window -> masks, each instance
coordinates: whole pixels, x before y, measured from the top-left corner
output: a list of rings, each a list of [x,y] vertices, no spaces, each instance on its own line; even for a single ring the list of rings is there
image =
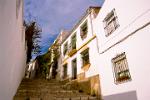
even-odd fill
[[[104,28],[106,32],[106,36],[108,36],[119,27],[118,19],[115,12],[115,9],[114,9],[109,13],[108,13],[103,22],[104,24]]]
[[[87,36],[88,28],[87,21],[85,21],[85,22],[80,28],[80,35],[82,39],[82,40],[86,38]]]
[[[125,52],[121,54],[116,56],[116,57],[112,59],[114,73],[115,83],[120,83],[131,80],[131,78],[129,70],[127,61],[126,57]]]
[[[70,56],[72,56],[77,52],[76,47],[76,34],[74,34],[71,38],[71,43],[69,45],[68,56],[72,57]]]
[[[76,49],[76,34],[74,34],[71,38],[71,49]]]
[[[63,53],[65,56],[68,50],[68,43],[67,41],[64,45],[63,52]]]
[[[67,64],[66,64],[64,65],[63,66],[63,79],[67,78]]]
[[[81,53],[82,62],[82,66],[84,66],[90,63],[89,58],[89,48],[85,50]]]

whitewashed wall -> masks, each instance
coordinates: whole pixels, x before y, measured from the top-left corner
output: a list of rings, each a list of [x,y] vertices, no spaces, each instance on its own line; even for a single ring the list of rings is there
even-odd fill
[[[97,73],[99,73],[100,77],[102,93],[103,97],[108,96],[115,94],[118,94],[132,91],[136,91],[137,99],[140,100],[149,100],[150,96],[149,94],[150,92],[150,78],[149,80],[150,72],[149,74],[150,68],[150,60],[149,62],[150,56],[150,44],[149,46],[150,40],[150,25],[146,26],[145,28],[141,29],[131,36],[122,42],[116,45],[107,51],[103,53],[102,52],[124,37],[128,35],[150,21],[150,5],[149,7],[150,1],[148,0],[122,0],[124,1],[116,0],[105,0],[105,1],[98,16],[93,22],[94,33],[96,33],[98,41],[99,52],[99,56],[97,56],[98,52],[92,52],[91,57],[93,61],[93,67],[91,67],[89,71],[86,75],[91,76]],[[114,82],[112,67],[111,59],[115,57],[118,53],[119,54],[123,52],[127,53],[126,54],[126,55],[132,80],[132,81],[124,83],[117,85]],[[113,8],[115,8],[118,19],[120,26],[118,29],[113,32],[110,36],[106,37],[105,36],[104,28],[103,25],[103,21],[106,16]],[[134,100],[130,98],[129,99],[127,95],[126,98],[122,96],[122,97],[118,95],[118,97],[114,97],[110,99],[113,100]],[[111,100],[107,98],[106,98],[105,100]]]
[[[73,33],[77,31],[77,48],[79,47],[88,40],[95,34],[96,34],[97,38],[96,38],[90,42],[87,46],[89,49],[90,61],[91,65],[89,69],[86,73],[86,77],[89,77],[94,75],[99,74],[100,76],[101,89],[103,97],[106,100],[141,100],[149,100],[150,96],[149,94],[150,92],[150,85],[149,87],[150,81],[148,77],[149,76],[150,76],[149,72],[150,70],[149,65],[150,67],[150,52],[149,54],[150,48],[150,44],[149,46],[150,40],[150,24],[149,26],[150,20],[150,1],[146,0],[127,0],[123,1],[117,0],[105,0],[105,1],[96,19],[93,19],[91,24],[90,18],[90,16],[87,16],[81,24],[75,29]],[[115,57],[118,53],[119,54],[123,52],[127,53],[126,54],[127,59],[132,80],[128,82],[116,85],[114,82],[113,71],[113,67],[111,61],[111,59]],[[107,14],[113,10],[115,8],[118,19],[119,25],[120,25],[110,36],[106,37],[105,34],[103,23],[103,21]],[[82,72],[81,67],[82,65],[80,52],[81,54],[82,49],[81,48],[74,56],[67,59],[68,67],[68,74],[70,78],[72,75],[72,70],[71,61],[75,58],[77,58],[77,74],[80,74]],[[86,39],[82,41],[82,40],[80,36],[80,25],[82,25],[87,18],[88,20],[88,35]],[[133,32],[136,31],[135,33],[116,45],[114,45],[114,44]],[[67,40],[69,44],[71,39],[71,35]],[[141,28],[141,27],[146,24],[148,25],[143,28]],[[61,49],[63,52],[63,45],[65,44],[62,44]],[[113,44],[113,48],[107,49],[112,46]],[[93,31],[92,33],[92,29],[91,25],[93,26]],[[63,57],[63,59],[65,58],[67,57]]]
[[[77,39],[76,43],[76,47],[77,49],[79,48],[90,39],[94,36],[94,33],[92,32],[91,21],[91,17],[89,14],[88,16],[84,18],[78,26],[79,27],[76,27],[69,37],[65,40],[61,46],[62,58],[62,62],[66,57],[67,59],[68,55],[64,56],[63,53],[63,47],[66,42],[68,42],[69,45],[71,41],[71,37],[76,33],[76,41]],[[68,59],[66,61],[68,65],[68,67],[67,65],[68,69],[67,72],[69,77],[71,78],[72,76],[72,59],[73,61],[76,57],[77,63],[77,74],[79,74],[83,72],[82,68],[81,70],[82,64],[81,54],[79,54],[83,51],[82,49],[80,50],[74,55]],[[88,25],[88,30],[87,37],[83,40],[81,39],[80,32],[80,26],[81,26],[83,25],[86,20]],[[89,53],[90,52],[91,53],[93,52],[92,50],[94,49],[92,49],[95,44],[93,45],[94,44],[90,45],[88,43],[86,47],[89,47],[90,49]],[[61,75],[63,75],[62,73],[63,69],[61,69]],[[62,65],[63,67],[63,64]]]
[[[25,44],[25,36],[23,28],[23,0],[19,0],[21,1],[21,4],[18,12],[18,16],[17,18],[16,11],[16,0],[0,0],[0,100],[12,100],[12,99],[15,94],[19,84],[24,75],[26,59]]]

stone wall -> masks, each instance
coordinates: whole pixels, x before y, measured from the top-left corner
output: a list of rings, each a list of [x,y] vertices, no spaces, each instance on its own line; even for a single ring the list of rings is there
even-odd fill
[[[79,77],[75,80],[72,80],[65,85],[66,90],[67,89],[74,90],[78,90],[80,92],[84,92],[93,96],[96,96],[101,97],[100,82],[99,75],[92,76],[87,78],[85,78],[84,73],[81,74],[77,76]]]

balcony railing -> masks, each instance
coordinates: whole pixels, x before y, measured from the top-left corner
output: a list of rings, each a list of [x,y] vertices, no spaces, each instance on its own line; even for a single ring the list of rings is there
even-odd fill
[[[68,56],[72,57],[70,56],[72,56],[77,52],[76,47],[76,42],[71,42],[73,43],[70,43],[68,51]]]

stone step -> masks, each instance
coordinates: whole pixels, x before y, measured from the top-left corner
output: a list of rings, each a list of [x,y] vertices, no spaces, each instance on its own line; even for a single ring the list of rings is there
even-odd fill
[[[55,91],[48,91],[50,92],[46,91],[22,91],[24,92],[19,92],[15,95],[18,96],[35,96],[48,95],[50,94],[54,96],[55,97],[70,97],[83,96],[89,96],[85,94],[84,93],[80,93],[76,92],[76,93],[69,91],[59,91],[59,92],[57,91],[53,92]]]
[[[42,85],[40,84],[47,85],[59,85],[63,83],[57,82],[52,82],[54,83],[48,82],[44,82],[46,83],[40,82],[24,82],[20,84],[23,85]]]
[[[86,96],[88,97],[72,97],[66,98],[68,97],[60,98],[56,98],[56,100],[100,100],[95,97],[90,97]]]
[[[33,89],[29,89],[31,90],[25,89],[27,90],[23,89],[25,90],[18,90],[17,94],[18,93],[26,93],[24,94],[29,93],[27,94],[32,93],[40,93],[44,92],[50,94],[82,94],[84,93],[79,93],[78,91],[64,90],[63,89],[61,90],[62,89],[56,90],[52,90],[44,89],[40,90],[36,89],[37,90]]]
[[[36,89],[36,88],[40,89],[45,88],[52,89],[56,89],[63,88],[62,85],[19,85],[21,86],[17,89],[30,89],[31,88]]]
[[[23,78],[22,83],[26,83],[37,82],[46,83],[47,82],[56,83],[60,82],[62,81],[52,80],[39,79],[24,79]]]
[[[32,87],[28,88],[30,87],[26,88],[25,87],[23,88],[19,88],[18,91],[19,92],[34,91],[46,91],[50,92],[48,91],[56,92],[57,90],[57,92],[65,90],[63,88],[57,87],[39,87],[41,88],[37,87]]]
[[[94,100],[99,100],[94,97],[93,98],[93,99],[92,98],[92,97],[84,93],[79,93],[79,91],[75,90],[67,90],[63,88],[63,87],[65,83],[60,82],[55,80],[51,80],[37,79],[23,79],[14,98],[14,100]]]
[[[75,92],[77,93],[70,91],[37,91],[33,90],[31,91],[18,91],[16,95],[17,96],[35,96],[46,95],[51,94],[55,97],[66,97],[67,96],[68,97],[73,96],[71,97],[82,96],[89,96],[83,93]]]
[[[16,97],[12,100],[44,100],[39,97]]]
[[[87,97],[89,96],[83,97],[64,97],[62,98],[58,97],[54,97],[48,96],[46,97],[15,97],[14,100],[100,100],[98,98],[94,97]]]

